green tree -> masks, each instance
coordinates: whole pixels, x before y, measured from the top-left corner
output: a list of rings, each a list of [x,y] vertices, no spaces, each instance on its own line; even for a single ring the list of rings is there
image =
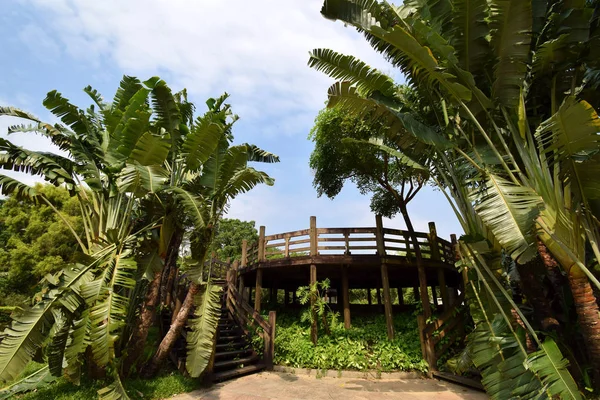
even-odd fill
[[[325,193],[330,199],[338,195],[346,181],[354,182],[362,194],[371,194],[371,211],[389,217],[400,214],[405,222],[412,242],[419,274],[420,289],[424,312],[427,318],[432,314],[427,294],[427,283],[422,254],[407,207],[409,203],[429,180],[429,172],[427,168],[400,151],[398,144],[388,139],[390,135],[390,127],[383,121],[370,116],[366,118],[344,111],[340,106],[322,110],[316,118],[315,125],[309,137],[316,143],[310,158],[310,167],[316,172],[313,183],[319,196]],[[371,145],[365,145],[364,141],[370,141]],[[318,62],[316,56],[312,62]],[[393,86],[390,79],[388,85]]]
[[[600,121],[596,111],[600,105],[598,92],[599,60],[598,2],[592,1],[409,1],[400,7],[368,0],[328,0],[321,11],[328,18],[341,20],[363,32],[370,44],[406,75],[410,87],[422,98],[428,112],[424,115],[418,108],[407,113],[396,91],[387,91],[387,77],[356,59],[326,50],[315,50],[310,63],[340,81],[330,88],[330,105],[341,103],[364,116],[374,113],[396,127],[392,136],[408,151],[414,141],[427,145],[437,183],[451,202],[467,234],[460,243],[464,263],[476,275],[470,286],[486,295],[478,298],[479,306],[470,308],[478,326],[470,337],[472,358],[484,375],[484,383],[491,394],[501,399],[531,393],[568,398],[580,398],[553,339],[541,340],[501,282],[501,250],[523,265],[540,255],[550,264],[554,257],[568,280],[592,371],[600,371],[600,319],[598,307],[590,282],[600,288],[600,283],[587,268],[599,257],[598,165]],[[539,350],[530,355],[513,326],[520,320]],[[494,346],[486,338],[485,331],[506,340]],[[520,385],[518,379],[533,383],[528,386]],[[550,253],[539,252],[540,244]]]
[[[254,221],[243,221],[236,219],[232,219],[223,218],[219,222],[216,228],[213,244],[211,248],[211,252],[215,252],[220,260],[240,260],[242,253],[242,241],[246,239],[249,245],[258,241],[258,234]]]
[[[9,198],[0,205],[0,262],[2,274],[0,278],[1,305],[6,306],[21,305],[25,299],[34,295],[37,283],[47,274],[52,274],[62,269],[65,264],[75,262],[78,257],[78,244],[66,225],[49,206],[43,203],[34,204],[13,198]],[[78,203],[65,189],[47,185],[36,184],[35,190],[45,196],[69,221],[78,233],[83,231]]]

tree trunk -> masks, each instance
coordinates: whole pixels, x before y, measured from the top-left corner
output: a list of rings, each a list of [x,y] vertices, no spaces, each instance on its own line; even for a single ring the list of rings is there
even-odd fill
[[[153,280],[151,281],[139,316],[137,325],[129,342],[130,345],[122,365],[122,375],[128,376],[131,369],[138,360],[143,352],[144,347],[147,339],[149,329],[152,324],[154,319],[156,306],[158,306],[160,283],[162,272],[160,271],[155,273]]]
[[[193,301],[194,297],[198,292],[200,288],[199,284],[191,283],[181,308],[175,320],[171,325],[167,333],[161,342],[154,356],[145,367],[142,372],[142,376],[146,378],[154,377],[161,365],[163,365],[172,349],[184,326],[187,321],[190,312],[193,306]]]
[[[583,271],[577,266],[573,266],[569,272],[569,282],[573,297],[578,318],[579,325],[582,333],[595,374],[596,382],[600,371],[600,310],[589,280]]]
[[[422,303],[425,320],[431,316],[431,310],[427,287],[427,281],[425,267],[423,261],[422,255],[412,222],[410,218],[405,203],[399,203],[400,209],[408,231],[410,238],[413,243],[418,273],[420,298]]]

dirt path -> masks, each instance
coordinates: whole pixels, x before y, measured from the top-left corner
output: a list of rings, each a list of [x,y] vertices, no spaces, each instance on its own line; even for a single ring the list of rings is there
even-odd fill
[[[414,400],[418,399],[451,400],[459,399],[480,400],[488,398],[485,394],[453,384],[430,379],[408,379],[404,380],[378,379],[334,378],[320,378],[273,372],[266,372],[245,377],[213,386],[209,389],[176,396],[173,400],[255,400],[278,399],[293,400],[299,399],[366,400],[376,400],[381,399],[392,400],[399,399]]]

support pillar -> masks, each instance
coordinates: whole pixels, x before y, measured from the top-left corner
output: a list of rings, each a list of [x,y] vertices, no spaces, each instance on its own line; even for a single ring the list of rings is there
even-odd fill
[[[316,224],[316,217],[311,215],[310,220],[309,236],[310,240],[310,255],[314,256],[318,255],[318,240]],[[312,316],[311,331],[311,339],[314,345],[316,345],[318,337],[317,319],[316,310],[316,296],[312,294],[310,304],[311,302],[311,312]],[[312,287],[316,284],[317,280],[317,268],[315,264],[311,264],[310,269],[310,286]]]
[[[420,297],[419,288],[418,286],[414,287],[413,288],[413,292],[415,301],[418,303],[420,301]]]
[[[435,307],[437,308],[439,304],[438,303],[437,297],[436,288],[435,286],[431,286],[432,300]]]
[[[381,215],[376,215],[376,234],[377,250],[382,260],[381,267],[381,277],[384,295],[384,309],[386,320],[388,340],[393,340],[394,336],[393,323],[392,306],[390,292],[388,269],[385,259],[386,254],[382,219]],[[377,289],[378,301],[381,305],[381,294],[379,288]]]
[[[342,270],[342,291],[344,323],[345,330],[351,328],[351,319],[350,308],[349,295],[348,272],[348,267],[343,265]]]
[[[400,287],[397,288],[398,296],[398,304],[402,306],[404,305],[403,291],[404,290]]]
[[[371,288],[368,288],[367,291],[367,297],[368,305],[372,305],[372,299]]]
[[[289,294],[289,290],[288,289],[284,289],[284,307],[288,307],[287,306],[289,303],[290,298]]]
[[[263,270],[259,267],[256,271],[255,295],[254,298],[254,309],[258,312],[260,313],[261,309],[262,284],[262,276]]]
[[[270,289],[269,298],[269,302],[277,304],[277,288],[275,287],[271,287]]]
[[[380,287],[376,288],[376,294],[377,300],[377,304],[380,305],[382,304],[382,300],[380,288],[378,288]]]

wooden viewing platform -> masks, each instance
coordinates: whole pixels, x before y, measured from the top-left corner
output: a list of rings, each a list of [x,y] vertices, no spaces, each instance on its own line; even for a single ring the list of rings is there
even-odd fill
[[[262,289],[270,289],[272,294],[284,289],[284,305],[294,303],[296,289],[326,279],[330,279],[332,291],[338,295],[338,309],[343,312],[345,328],[350,328],[351,322],[349,289],[368,289],[369,305],[371,301],[370,289],[377,289],[386,316],[388,335],[390,339],[394,337],[392,314],[393,308],[403,308],[403,288],[414,288],[415,298],[419,302],[419,282],[413,243],[407,231],[383,227],[381,216],[376,216],[376,227],[336,228],[317,228],[316,217],[311,217],[309,229],[265,236],[265,226],[260,226],[258,243],[249,244],[244,240],[242,248],[242,260],[233,264],[232,272],[239,291],[245,300],[254,304],[254,310],[260,312]],[[421,338],[424,356],[431,364],[437,354],[435,347],[441,337],[450,336],[442,329],[445,324],[454,328],[462,326],[453,309],[463,301],[463,278],[454,265],[456,258],[455,250],[456,236],[452,234],[450,241],[438,237],[434,223],[430,221],[428,233],[416,233],[423,259],[427,284],[432,289],[434,305],[442,315],[429,324],[420,321]],[[392,305],[390,288],[398,289],[398,304]],[[316,342],[316,321],[311,334]],[[451,342],[456,338],[450,337],[445,343]],[[452,336],[460,337],[460,332]]]

